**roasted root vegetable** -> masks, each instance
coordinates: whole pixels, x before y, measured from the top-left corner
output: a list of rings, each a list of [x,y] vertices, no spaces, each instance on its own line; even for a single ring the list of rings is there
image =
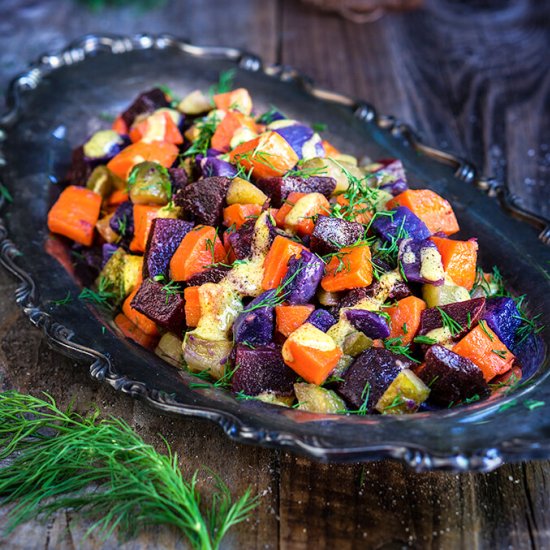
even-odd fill
[[[476,278],[476,271],[478,246],[477,241],[473,239],[466,241],[459,241],[433,236],[431,239],[436,246],[441,256],[443,267],[445,271],[452,279],[456,284],[470,290],[472,289]]]
[[[70,186],[63,190],[61,194],[48,213],[48,227],[51,232],[62,235],[78,243],[88,246],[92,244],[94,236],[95,227],[99,217],[102,199],[101,195],[82,187]]]
[[[226,252],[215,228],[211,226],[200,225],[187,232],[179,244],[170,261],[169,270],[171,279],[177,281],[185,281],[189,279],[193,276],[206,270],[209,266],[225,259]]]
[[[365,243],[350,247],[342,248],[340,252],[332,257],[326,267],[326,273],[321,282],[321,286],[325,291],[334,292],[369,286],[372,282],[373,278],[373,272],[370,247]]]
[[[451,235],[459,231],[459,226],[452,208],[449,202],[434,192],[428,189],[414,190],[409,189],[393,198],[387,205],[388,208],[394,208],[399,206],[406,207],[424,222],[432,234],[442,232],[447,235]]]
[[[72,240],[73,262],[64,239],[49,238],[48,249],[75,276],[96,281],[90,295],[113,313],[114,321],[125,336],[155,351],[173,365],[219,382],[215,386],[230,388],[238,399],[251,399],[321,414],[400,414],[463,405],[499,392],[493,388],[529,378],[543,362],[545,351],[536,317],[529,318],[525,298],[512,295],[497,268],[479,268],[477,239],[453,240],[459,226],[450,203],[431,189],[410,189],[403,164],[398,159],[358,160],[339,141],[337,149],[320,135],[318,126],[291,119],[274,108],[258,116],[247,89],[231,89],[222,78],[213,93],[193,90],[178,105],[158,87],[143,93],[106,129],[98,130],[74,150],[62,193],[47,217],[49,230]]]
[[[323,383],[337,364],[342,355],[342,351],[330,336],[310,324],[306,323],[290,334],[283,346],[282,352],[285,363],[307,382],[319,385]]]
[[[515,357],[501,341],[498,337],[489,327],[485,321],[481,320],[478,325],[462,338],[453,348],[454,352],[470,360],[480,368],[486,381],[489,382],[498,375],[503,374],[511,369]]]

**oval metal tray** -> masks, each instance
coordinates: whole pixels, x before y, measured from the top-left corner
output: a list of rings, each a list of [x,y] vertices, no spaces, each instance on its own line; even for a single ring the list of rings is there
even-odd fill
[[[397,157],[404,161],[413,186],[428,185],[451,200],[465,236],[478,236],[481,264],[487,268],[497,263],[514,290],[529,295],[533,315],[541,313],[541,322],[550,326],[550,278],[546,270],[550,264],[550,233],[544,221],[513,206],[504,188],[489,179],[478,177],[472,164],[420,143],[410,128],[391,117],[378,115],[369,104],[316,88],[308,79],[288,68],[277,66],[264,67],[259,57],[229,48],[196,46],[172,37],[139,35],[135,37],[87,36],[58,53],[45,55],[12,82],[7,98],[9,110],[0,120],[0,156],[1,180],[14,196],[13,205],[0,198],[0,263],[20,281],[15,298],[32,323],[43,330],[51,347],[90,365],[90,375],[163,411],[211,419],[220,424],[228,436],[239,441],[292,450],[324,461],[358,461],[391,457],[402,461],[417,470],[457,470],[488,471],[507,461],[550,457],[550,383],[548,379],[548,358],[536,374],[511,395],[437,413],[422,413],[404,417],[318,415],[247,400],[239,401],[225,391],[214,388],[190,390],[191,377],[119,335],[107,316],[76,299],[61,307],[53,303],[65,296],[68,288],[75,297],[80,292],[76,281],[51,254],[54,247],[59,258],[66,253],[48,234],[45,222],[53,185],[66,168],[71,149],[93,131],[107,125],[102,115],[116,115],[141,91],[160,83],[170,86],[180,96],[196,88],[207,89],[224,69],[237,68],[236,83],[249,88],[258,108],[274,103],[292,118],[328,124],[327,136],[336,146],[358,156]],[[543,230],[538,239],[534,228],[511,217],[510,212]],[[528,405],[535,400],[546,404],[531,410]],[[506,212],[486,194],[498,197]]]

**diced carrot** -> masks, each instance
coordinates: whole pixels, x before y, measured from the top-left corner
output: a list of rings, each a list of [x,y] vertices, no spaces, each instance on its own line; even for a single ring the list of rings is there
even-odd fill
[[[114,319],[114,323],[121,331],[125,337],[136,342],[137,344],[150,349],[154,347],[158,340],[158,335],[147,334],[139,328],[123,313],[119,313]]]
[[[170,274],[172,279],[176,281],[184,281],[195,275],[204,271],[208,265],[225,260],[226,258],[226,252],[222,243],[217,234],[217,230],[213,227],[209,226],[198,226],[186,234],[172,258],[170,262]]]
[[[232,110],[236,110],[249,116],[252,111],[252,100],[248,91],[242,87],[228,92],[214,95],[213,100],[216,108],[227,111]]]
[[[115,190],[109,197],[107,201],[107,206],[117,206],[129,200],[129,195],[127,191],[119,190]]]
[[[230,152],[230,160],[233,164],[238,163],[248,170],[253,169],[254,176],[259,178],[281,176],[296,165],[299,159],[295,152],[284,138],[275,132],[269,131],[254,139],[241,144]]]
[[[135,204],[133,206],[134,228],[134,235],[130,245],[130,250],[134,252],[144,252],[148,237],[152,224],[153,219],[156,217],[160,208],[159,206]]]
[[[185,311],[186,326],[191,327],[195,327],[198,325],[201,315],[201,309],[199,295],[199,286],[191,286],[184,289]]]
[[[131,142],[135,143],[141,141],[149,143],[156,142],[164,142],[176,144],[180,144],[184,141],[181,133],[173,119],[167,111],[160,111],[152,114],[131,128],[130,135]]]
[[[355,214],[355,221],[366,225],[370,222],[373,216],[373,212],[369,209],[367,204],[363,202],[355,204],[354,203],[353,210]],[[343,194],[339,194],[336,198],[337,203],[346,208],[347,211],[349,211],[349,199]]]
[[[264,262],[264,274],[262,284],[262,289],[267,290],[278,287],[286,274],[288,269],[288,262],[292,256],[300,257],[303,250],[307,250],[304,246],[278,234],[275,238]]]
[[[48,227],[50,231],[67,237],[78,243],[88,246],[92,245],[95,226],[99,218],[102,200],[101,195],[83,187],[75,186],[67,186],[62,192],[48,213]]]
[[[328,157],[334,157],[340,155],[340,151],[336,148],[330,143],[326,140],[322,140],[322,145],[325,151],[325,155]]]
[[[286,217],[300,198],[305,197],[308,193],[295,192],[291,192],[288,196],[284,201],[283,205],[279,208],[273,216],[278,227],[283,228],[285,227],[285,221]]]
[[[372,282],[373,273],[370,250],[367,244],[362,244],[357,246],[342,248],[339,254],[332,257],[325,269],[325,275],[321,281],[321,285],[324,290],[330,292],[334,292],[356,288],[369,286]]]
[[[143,332],[148,335],[155,336],[159,334],[157,326],[153,321],[143,314],[139,312],[131,306],[131,303],[139,289],[138,285],[129,295],[125,300],[122,307],[122,311],[127,318]]]
[[[409,344],[415,336],[420,326],[421,313],[426,307],[426,303],[420,298],[413,296],[408,296],[398,301],[396,305],[384,310],[391,317],[391,329],[390,338],[401,337],[403,345]]]
[[[470,290],[472,289],[476,278],[476,271],[478,244],[474,238],[467,241],[457,241],[433,236],[431,239],[436,245],[440,253],[443,265],[445,271],[456,284]]]
[[[276,321],[276,327],[278,332],[287,337],[298,328],[305,323],[307,319],[315,309],[315,306],[310,304],[306,304],[304,305],[280,305],[275,307]]]
[[[309,323],[305,323],[290,335],[283,345],[282,352],[284,362],[307,382],[320,385],[324,382],[330,373],[336,366],[342,355],[342,351],[335,343],[331,337]]]
[[[330,210],[330,204],[323,194],[314,192],[316,193],[309,193],[297,200],[296,203],[285,217],[284,223],[286,228],[296,232],[301,236],[311,235],[314,230],[314,223],[313,218],[319,214],[327,214]]]
[[[113,173],[123,179],[127,179],[133,167],[138,164],[145,161],[153,161],[159,163],[167,169],[173,164],[179,153],[179,149],[175,144],[163,142],[153,142],[149,143],[141,141],[128,146],[112,159],[108,162],[107,166]]]
[[[387,203],[387,208],[390,209],[399,206],[404,206],[408,208],[425,223],[429,230],[433,233],[442,232],[447,235],[451,235],[459,231],[459,226],[453,210],[449,202],[434,192],[428,189],[416,190],[409,189],[395,197]]]
[[[515,357],[501,341],[498,337],[489,327],[483,320],[456,344],[452,350],[456,353],[469,359],[479,367],[483,373],[484,377],[487,382],[491,381],[495,376],[500,375],[510,370]]]
[[[493,396],[502,394],[506,395],[510,392],[510,388],[516,384],[521,381],[523,375],[522,371],[520,367],[514,364],[511,369],[502,375],[495,378],[492,383],[492,394]]]
[[[256,124],[252,118],[239,112],[229,111],[217,126],[211,141],[212,147],[217,150],[227,152],[230,150],[230,143],[236,131],[244,126],[255,132],[256,132]]]
[[[223,222],[226,227],[230,227],[234,224],[237,230],[248,220],[259,216],[262,210],[262,206],[255,204],[234,204],[224,208],[223,214]]]
[[[113,122],[112,126],[112,130],[122,135],[126,135],[128,132],[128,128],[126,123],[122,117],[123,116],[118,116]]]

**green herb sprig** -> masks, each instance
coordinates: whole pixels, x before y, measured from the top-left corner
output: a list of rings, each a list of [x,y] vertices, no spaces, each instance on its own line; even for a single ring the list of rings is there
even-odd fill
[[[101,537],[108,538],[116,528],[121,536],[128,538],[147,525],[170,525],[180,530],[195,549],[208,550],[219,548],[221,541],[231,527],[245,520],[258,503],[248,490],[234,501],[227,486],[214,474],[217,487],[208,510],[201,502],[197,487],[198,479],[197,471],[189,480],[184,479],[178,467],[178,459],[167,444],[167,455],[161,454],[141,439],[124,421],[114,418],[100,419],[98,413],[85,417],[70,410],[64,411],[58,408],[52,397],[43,399],[11,391],[0,394],[0,458],[8,463],[0,471],[0,491],[6,504],[13,504],[6,530],[11,531],[21,524],[36,517],[47,518],[62,508],[76,510],[95,521],[87,532],[97,531]]]

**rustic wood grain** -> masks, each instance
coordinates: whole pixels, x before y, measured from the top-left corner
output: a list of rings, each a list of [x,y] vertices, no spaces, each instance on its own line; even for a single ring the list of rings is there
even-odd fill
[[[426,141],[472,159],[507,182],[529,208],[549,216],[550,119],[549,22],[544,2],[522,0],[453,2],[449,0],[427,2],[427,9],[415,13],[389,16],[362,28],[330,15],[321,14],[294,0],[240,1],[192,0],[166,3],[162,10],[142,12],[134,8],[111,9],[93,14],[74,1],[3,0],[0,4],[0,88],[33,57],[88,32],[169,32],[203,44],[228,44],[257,52],[267,60],[296,66],[325,86],[371,101],[381,112],[392,113],[416,126]],[[194,419],[163,417],[139,403],[89,379],[84,368],[48,349],[39,333],[26,321],[13,303],[14,282],[0,270],[0,384],[37,394],[47,390],[63,405],[74,397],[81,411],[96,404],[106,413],[125,418],[148,442],[161,446],[159,434],[164,435],[180,456],[181,467],[186,473],[204,465],[218,472],[237,494],[249,485],[261,496],[261,505],[251,522],[237,527],[226,540],[226,548],[338,549],[449,548],[550,548],[550,464],[545,462],[506,466],[490,474],[416,474],[395,463],[385,461],[362,465],[324,465],[286,454],[233,444],[215,425]],[[166,529],[148,530],[133,541],[82,539],[88,524],[70,512],[57,514],[47,525],[31,521],[0,541],[0,548],[110,549],[187,548],[176,532]],[[0,508],[0,528],[6,522],[6,510]],[[41,26],[29,41],[29,31],[39,21]]]

